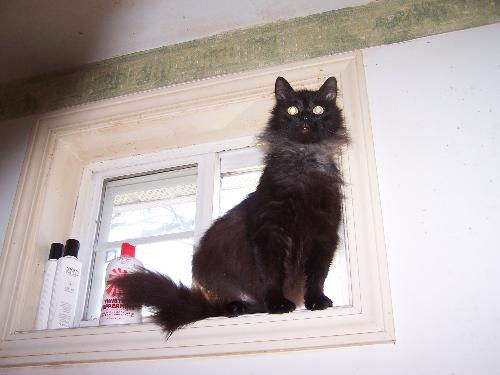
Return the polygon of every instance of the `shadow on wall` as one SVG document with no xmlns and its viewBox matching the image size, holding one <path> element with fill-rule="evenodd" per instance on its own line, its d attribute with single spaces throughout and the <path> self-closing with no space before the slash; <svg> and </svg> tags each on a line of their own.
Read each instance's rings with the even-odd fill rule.
<svg viewBox="0 0 500 375">
<path fill-rule="evenodd" d="M 71 74 L 71 69 L 65 70 L 70 74 L 63 77 L 64 81 L 48 86 L 42 77 L 24 78 L 19 77 L 35 76 L 40 73 L 57 71 L 66 66 L 78 66 L 83 61 L 93 61 L 100 51 L 108 43 L 106 33 L 113 26 L 112 19 L 125 10 L 120 5 L 120 0 L 93 0 L 82 2 L 59 0 L 34 1 L 30 0 L 2 1 L 0 8 L 0 42 L 2 46 L 2 56 L 0 60 L 0 244 L 2 249 L 18 183 L 34 118 L 27 115 L 68 105 L 81 96 L 84 88 L 93 82 L 81 82 Z M 14 113 L 24 117 L 14 120 L 1 121 L 4 112 Z M 41 97 L 49 100 L 43 102 L 50 103 L 51 108 L 42 108 L 38 101 Z M 30 81 L 35 85 L 18 85 L 19 81 Z M 48 34 L 51 39 L 47 41 Z"/>
<path fill-rule="evenodd" d="M 97 61 L 111 41 L 114 20 L 124 17 L 123 13 L 129 11 L 120 0 L 93 0 L 81 2 L 75 2 L 63 0 L 46 0 L 42 1 L 18 0 L 3 3 L 0 10 L 0 39 L 4 53 L 0 62 L 0 119 L 11 118 L 31 114 L 44 112 L 82 102 L 83 93 L 89 93 L 89 88 L 106 86 L 102 80 L 108 80 L 107 85 L 113 85 L 112 78 L 96 74 L 83 80 L 76 72 L 83 70 L 81 64 Z M 64 71 L 48 84 L 42 74 Z M 18 15 L 20 9 L 24 10 L 22 16 Z M 7 112 L 10 116 L 1 116 Z"/>
<path fill-rule="evenodd" d="M 113 33 L 116 34 L 116 20 L 123 19 L 134 4 L 129 1 L 115 0 L 89 0 L 82 2 L 74 2 L 63 0 L 43 0 L 39 1 L 25 0 L 17 0 L 10 2 L 4 2 L 0 10 L 0 40 L 2 44 L 2 50 L 8 52 L 2 56 L 0 63 L 0 82 L 7 82 L 18 79 L 32 77 L 42 74 L 81 65 L 99 60 L 110 48 Z M 22 16 L 19 10 L 23 10 Z"/>
<path fill-rule="evenodd" d="M 15 195 L 27 146 L 29 135 L 32 125 L 31 119 L 24 119 L 7 121 L 0 123 L 0 257 L 2 252 L 6 232 L 9 221 Z"/>
</svg>

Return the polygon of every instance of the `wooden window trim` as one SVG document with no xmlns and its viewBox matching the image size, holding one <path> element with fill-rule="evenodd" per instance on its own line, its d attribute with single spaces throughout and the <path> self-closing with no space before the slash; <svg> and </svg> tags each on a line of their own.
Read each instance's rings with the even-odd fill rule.
<svg viewBox="0 0 500 375">
<path fill-rule="evenodd" d="M 380 204 L 361 53 L 356 52 L 231 75 L 161 89 L 53 112 L 38 118 L 29 145 L 0 262 L 0 317 L 0 366 L 19 366 L 205 356 L 304 349 L 387 342 L 395 340 Z M 198 322 L 179 332 L 167 341 L 159 328 L 152 324 L 74 328 L 57 330 L 31 331 L 35 317 L 48 243 L 74 236 L 82 239 L 82 248 L 92 248 L 88 234 L 97 220 L 84 208 L 95 203 L 96 176 L 108 167 L 141 166 L 141 158 L 164 160 L 165 155 L 178 155 L 179 150 L 195 144 L 204 144 L 206 148 L 220 148 L 221 140 L 234 139 L 233 143 L 248 142 L 264 125 L 273 102 L 273 84 L 278 75 L 284 76 L 296 87 L 317 87 L 331 74 L 339 79 L 342 105 L 353 142 L 343 155 L 342 162 L 348 181 L 345 191 L 352 305 L 313 312 L 304 310 L 282 315 L 257 314 L 232 318 L 213 318 Z M 212 207 L 206 206 L 206 215 L 212 215 Z"/>
</svg>

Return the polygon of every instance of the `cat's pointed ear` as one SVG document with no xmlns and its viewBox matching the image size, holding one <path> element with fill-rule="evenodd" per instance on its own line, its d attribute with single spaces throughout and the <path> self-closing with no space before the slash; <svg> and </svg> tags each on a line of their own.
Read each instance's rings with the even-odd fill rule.
<svg viewBox="0 0 500 375">
<path fill-rule="evenodd" d="M 332 76 L 333 77 L 330 77 L 326 80 L 318 91 L 318 95 L 323 99 L 327 101 L 335 101 L 335 100 L 337 96 L 337 82 L 336 78 Z"/>
<path fill-rule="evenodd" d="M 275 85 L 275 95 L 277 100 L 285 100 L 289 98 L 293 95 L 294 91 L 293 89 L 290 85 L 287 80 L 282 77 L 278 77 L 276 80 Z"/>
</svg>

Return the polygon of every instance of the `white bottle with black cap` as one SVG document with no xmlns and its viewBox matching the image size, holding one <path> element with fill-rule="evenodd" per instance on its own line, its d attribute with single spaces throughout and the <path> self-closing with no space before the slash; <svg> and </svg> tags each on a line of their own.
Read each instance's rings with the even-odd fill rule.
<svg viewBox="0 0 500 375">
<path fill-rule="evenodd" d="M 72 328 L 75 315 L 78 292 L 80 281 L 82 264 L 77 258 L 80 244 L 78 240 L 72 239 L 67 239 L 64 251 L 64 256 L 58 259 L 53 286 L 49 312 L 48 329 L 63 328 Z"/>
<path fill-rule="evenodd" d="M 63 256 L 64 245 L 60 243 L 52 243 L 50 249 L 49 258 L 45 266 L 44 277 L 40 297 L 37 315 L 35 325 L 35 330 L 42 330 L 47 329 L 50 304 L 54 279 L 57 265 L 57 260 Z"/>
</svg>

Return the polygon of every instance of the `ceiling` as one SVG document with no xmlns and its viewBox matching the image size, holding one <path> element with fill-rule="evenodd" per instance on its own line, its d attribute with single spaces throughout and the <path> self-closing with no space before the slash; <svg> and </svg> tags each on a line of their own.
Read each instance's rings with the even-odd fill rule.
<svg viewBox="0 0 500 375">
<path fill-rule="evenodd" d="M 0 41 L 2 48 L 0 60 L 0 82 L 33 76 L 126 54 L 195 39 L 229 30 L 317 13 L 365 3 L 369 0 L 237 0 L 213 0 L 209 1 L 183 0 L 92 0 L 80 1 L 58 0 L 0 0 Z"/>
</svg>

